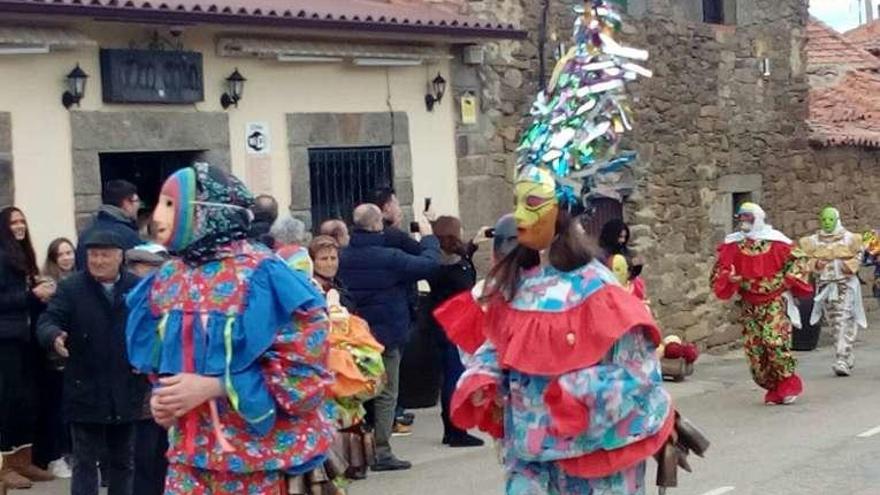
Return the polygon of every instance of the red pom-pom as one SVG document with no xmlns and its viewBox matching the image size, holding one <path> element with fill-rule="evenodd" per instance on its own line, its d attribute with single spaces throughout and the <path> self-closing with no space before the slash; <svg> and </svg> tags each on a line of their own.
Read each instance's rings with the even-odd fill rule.
<svg viewBox="0 0 880 495">
<path fill-rule="evenodd" d="M 664 357 L 668 359 L 681 359 L 684 355 L 684 348 L 681 344 L 677 343 L 670 343 L 665 346 Z"/>
<path fill-rule="evenodd" d="M 692 364 L 697 360 L 699 356 L 699 352 L 696 345 L 692 344 L 687 344 L 684 348 L 683 353 L 683 357 L 688 364 Z"/>
</svg>

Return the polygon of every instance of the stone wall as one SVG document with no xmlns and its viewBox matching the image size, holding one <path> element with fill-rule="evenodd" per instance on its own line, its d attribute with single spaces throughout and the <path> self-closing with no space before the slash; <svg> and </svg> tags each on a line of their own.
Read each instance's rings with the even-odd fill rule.
<svg viewBox="0 0 880 495">
<path fill-rule="evenodd" d="M 199 159 L 228 170 L 231 168 L 228 115 L 223 112 L 153 112 L 137 111 L 115 112 L 75 111 L 70 114 L 71 121 L 74 191 L 77 231 L 83 229 L 101 203 L 102 184 L 99 154 L 112 152 L 177 151 L 199 151 Z"/>
<path fill-rule="evenodd" d="M 731 343 L 739 334 L 732 306 L 716 302 L 711 294 L 708 279 L 716 244 L 730 228 L 736 200 L 761 200 L 773 221 L 793 234 L 807 230 L 816 210 L 803 192 L 819 187 L 806 139 L 807 87 L 803 60 L 807 5 L 800 0 L 738 0 L 735 11 L 736 25 L 721 26 L 702 23 L 701 3 L 664 0 L 631 0 L 622 41 L 650 49 L 655 77 L 632 86 L 637 131 L 627 137 L 627 145 L 641 152 L 637 191 L 625 204 L 625 214 L 632 227 L 636 246 L 648 260 L 645 273 L 654 310 L 666 332 L 682 334 L 707 346 Z M 461 83 L 479 83 L 483 119 L 476 129 L 459 129 L 459 169 L 462 211 L 475 212 L 465 223 L 470 229 L 510 210 L 509 184 L 518 134 L 538 81 L 537 40 L 542 3 L 517 0 L 482 0 L 463 2 L 461 8 L 470 13 L 513 23 L 530 32 L 525 42 L 492 44 L 486 47 L 486 63 L 475 71 L 476 82 L 469 76 Z M 562 41 L 569 39 L 574 1 L 550 1 L 549 34 Z M 467 188 L 472 184 L 475 191 L 492 191 L 491 200 Z M 764 59 L 769 60 L 770 74 L 764 75 Z M 491 183 L 500 190 L 482 189 Z M 548 58 L 548 74 L 554 62 Z"/>
</svg>

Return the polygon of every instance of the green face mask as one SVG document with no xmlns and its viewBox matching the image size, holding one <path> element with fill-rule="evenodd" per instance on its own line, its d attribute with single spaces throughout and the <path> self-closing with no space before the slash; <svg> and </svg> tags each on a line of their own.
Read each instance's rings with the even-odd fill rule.
<svg viewBox="0 0 880 495">
<path fill-rule="evenodd" d="M 821 211 L 820 218 L 820 225 L 824 232 L 829 233 L 833 233 L 837 225 L 839 217 L 837 213 L 833 208 L 827 208 Z"/>
</svg>

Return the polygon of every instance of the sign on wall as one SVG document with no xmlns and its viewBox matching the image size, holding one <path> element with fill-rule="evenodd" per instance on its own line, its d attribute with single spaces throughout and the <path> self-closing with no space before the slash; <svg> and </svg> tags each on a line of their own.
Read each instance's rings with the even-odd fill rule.
<svg viewBox="0 0 880 495">
<path fill-rule="evenodd" d="M 249 122 L 245 125 L 246 173 L 246 181 L 251 190 L 258 194 L 272 194 L 271 140 L 269 124 L 262 122 Z"/>
<path fill-rule="evenodd" d="M 203 64 L 202 54 L 197 52 L 179 51 L 123 49 L 101 49 L 100 53 L 103 99 L 104 103 L 143 103 L 184 104 L 204 101 Z"/>
<path fill-rule="evenodd" d="M 246 124 L 245 136 L 247 153 L 252 154 L 263 154 L 268 155 L 271 151 L 271 145 L 269 127 L 267 123 L 259 122 L 250 122 Z"/>
</svg>

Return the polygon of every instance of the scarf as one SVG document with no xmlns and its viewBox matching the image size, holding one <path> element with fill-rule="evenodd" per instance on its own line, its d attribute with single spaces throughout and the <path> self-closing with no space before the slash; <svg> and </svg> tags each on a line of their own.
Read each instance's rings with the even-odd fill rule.
<svg viewBox="0 0 880 495">
<path fill-rule="evenodd" d="M 198 162 L 193 167 L 180 170 L 169 177 L 162 189 L 162 194 L 175 199 L 175 214 L 173 234 L 167 246 L 172 254 L 180 257 L 190 264 L 201 264 L 232 255 L 231 243 L 248 238 L 251 219 L 250 207 L 255 203 L 253 195 L 240 180 L 217 167 Z"/>
<path fill-rule="evenodd" d="M 725 237 L 724 244 L 731 244 L 738 243 L 748 239 L 762 241 L 771 241 L 782 242 L 786 244 L 793 244 L 792 240 L 765 222 L 766 214 L 764 210 L 758 205 L 754 203 L 744 203 L 740 208 L 737 215 L 750 214 L 754 217 L 754 222 L 752 228 L 747 232 L 735 232 Z"/>
</svg>

